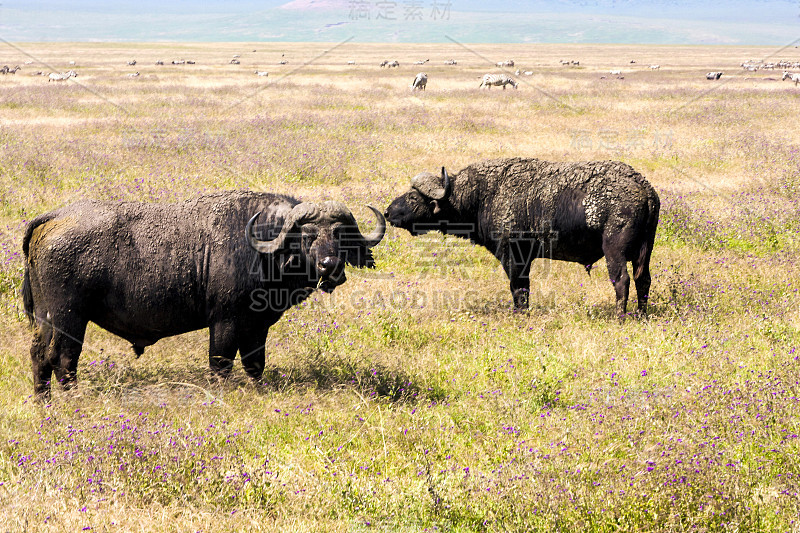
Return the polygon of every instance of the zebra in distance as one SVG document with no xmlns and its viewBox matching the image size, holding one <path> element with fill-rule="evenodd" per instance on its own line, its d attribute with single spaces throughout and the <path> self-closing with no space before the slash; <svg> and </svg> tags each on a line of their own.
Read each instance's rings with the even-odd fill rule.
<svg viewBox="0 0 800 533">
<path fill-rule="evenodd" d="M 70 70 L 64 73 L 50 73 L 48 77 L 48 82 L 53 81 L 59 82 L 60 81 L 65 81 L 72 77 L 77 77 L 77 73 L 73 70 Z"/>
<path fill-rule="evenodd" d="M 504 91 L 508 83 L 517 90 L 517 82 L 509 76 L 505 74 L 485 74 L 482 79 L 479 89 L 485 87 L 490 89 L 492 85 L 493 86 L 502 86 Z"/>
<path fill-rule="evenodd" d="M 796 86 L 800 81 L 800 74 L 793 73 L 787 72 L 789 71 L 784 71 L 782 78 L 782 80 L 784 80 L 788 79 L 793 82 Z"/>
<path fill-rule="evenodd" d="M 412 91 L 418 89 L 425 90 L 428 79 L 427 74 L 423 72 L 418 73 L 410 86 Z"/>
</svg>

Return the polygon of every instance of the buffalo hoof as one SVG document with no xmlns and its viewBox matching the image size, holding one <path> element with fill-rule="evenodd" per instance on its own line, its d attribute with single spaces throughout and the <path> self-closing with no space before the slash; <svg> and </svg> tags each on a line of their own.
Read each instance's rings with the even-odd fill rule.
<svg viewBox="0 0 800 533">
<path fill-rule="evenodd" d="M 518 289 L 513 292 L 514 311 L 526 311 L 529 307 L 529 291 L 525 289 Z"/>
</svg>

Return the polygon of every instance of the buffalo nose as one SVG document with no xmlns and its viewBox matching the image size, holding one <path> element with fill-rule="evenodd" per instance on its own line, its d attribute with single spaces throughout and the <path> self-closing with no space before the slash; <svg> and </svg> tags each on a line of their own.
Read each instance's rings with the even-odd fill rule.
<svg viewBox="0 0 800 533">
<path fill-rule="evenodd" d="M 340 262 L 339 258 L 332 256 L 327 256 L 318 261 L 317 267 L 319 272 L 322 276 L 328 277 L 336 273 L 339 268 L 341 262 Z"/>
</svg>

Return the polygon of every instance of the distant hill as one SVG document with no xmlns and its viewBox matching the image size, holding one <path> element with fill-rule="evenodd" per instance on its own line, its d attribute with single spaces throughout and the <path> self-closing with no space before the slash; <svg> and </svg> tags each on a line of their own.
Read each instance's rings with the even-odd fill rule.
<svg viewBox="0 0 800 533">
<path fill-rule="evenodd" d="M 416 1 L 340 0 L 244 1 L 238 2 L 177 0 L 169 2 L 145 0 L 123 5 L 96 0 L 6 0 L 0 6 L 0 38 L 10 41 L 339 41 L 350 38 L 363 42 L 447 42 L 451 39 L 463 42 L 490 43 L 632 43 L 655 44 L 735 44 L 788 45 L 800 36 L 800 4 L 791 0 L 756 0 L 719 3 L 690 0 L 658 0 L 646 3 L 636 0 L 574 0 L 534 1 L 494 0 L 490 3 L 474 0 L 420 0 Z"/>
</svg>

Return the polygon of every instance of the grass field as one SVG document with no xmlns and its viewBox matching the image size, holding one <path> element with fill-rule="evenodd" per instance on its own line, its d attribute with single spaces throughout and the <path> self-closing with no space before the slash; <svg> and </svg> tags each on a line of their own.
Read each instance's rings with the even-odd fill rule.
<svg viewBox="0 0 800 533">
<path fill-rule="evenodd" d="M 799 531 L 800 339 L 800 130 L 796 126 L 800 90 L 771 70 L 745 74 L 738 64 L 756 58 L 800 60 L 797 50 L 738 47 L 512 45 L 108 44 L 0 44 L 0 63 L 24 68 L 0 79 L 0 528 L 4 531 L 633 531 Z M 319 294 L 289 312 L 269 331 L 267 371 L 259 384 L 249 382 L 237 360 L 231 379 L 219 382 L 208 374 L 207 330 L 161 340 L 137 360 L 127 342 L 90 325 L 79 368 L 79 386 L 69 394 L 56 388 L 51 405 L 34 403 L 29 355 L 31 333 L 21 309 L 22 234 L 32 217 L 78 199 L 177 201 L 208 191 L 243 188 L 293 194 L 304 200 L 342 199 L 369 230 L 367 202 L 384 208 L 419 171 L 455 170 L 483 158 L 526 156 L 565 161 L 620 159 L 645 174 L 662 197 L 649 320 L 617 322 L 604 260 L 589 275 L 577 264 L 552 262 L 535 265 L 530 312 L 514 313 L 505 274 L 489 252 L 439 233 L 417 238 L 392 228 L 376 250 L 377 269 L 347 272 L 349 281 L 330 295 Z M 522 71 L 519 90 L 478 89 L 481 74 L 499 71 L 489 63 L 512 58 Z M 33 73 L 70 70 L 79 77 L 57 84 Z M 429 73 L 427 91 L 413 94 L 408 87 L 417 71 Z M 400 60 L 397 70 L 377 67 L 383 58 Z M 711 69 L 726 72 L 718 82 L 704 79 Z M 580 60 L 579 67 L 562 67 L 559 59 Z M 177 59 L 195 60 L 196 65 L 170 65 Z"/>
</svg>

